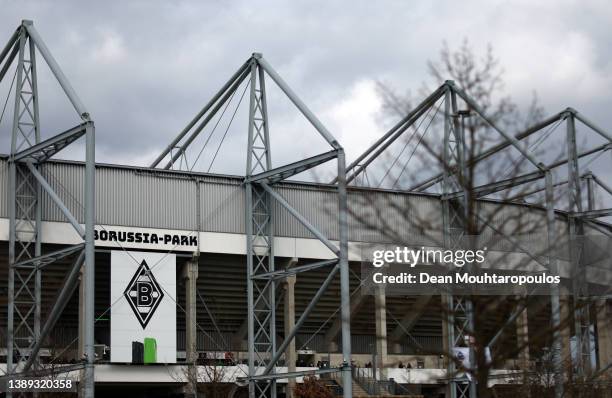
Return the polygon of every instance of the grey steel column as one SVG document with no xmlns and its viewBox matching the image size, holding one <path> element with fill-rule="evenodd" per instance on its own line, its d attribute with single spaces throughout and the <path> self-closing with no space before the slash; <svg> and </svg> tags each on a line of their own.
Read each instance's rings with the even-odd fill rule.
<svg viewBox="0 0 612 398">
<path fill-rule="evenodd" d="M 39 114 L 38 93 L 36 65 L 35 44 L 29 39 L 30 64 L 30 68 L 32 95 L 32 102 L 34 114 L 35 143 L 39 144 L 41 140 L 40 137 L 40 123 Z M 39 268 L 39 264 L 35 264 L 35 287 L 34 291 L 35 297 L 34 330 L 34 342 L 37 344 L 40 338 L 41 324 L 41 301 L 42 279 L 42 273 Z M 37 181 L 35 196 L 36 196 L 35 225 L 35 233 L 36 239 L 34 252 L 36 257 L 42 256 L 42 238 L 41 234 L 42 214 L 42 186 Z M 38 355 L 34 363 L 34 368 L 37 369 L 39 365 Z"/>
<path fill-rule="evenodd" d="M 84 398 L 93 398 L 95 381 L 94 378 L 94 362 L 95 358 L 94 343 L 95 303 L 95 247 L 94 236 L 95 214 L 95 129 L 92 121 L 86 126 L 86 156 L 85 179 L 85 271 L 84 275 L 85 297 L 85 322 L 84 329 L 86 364 L 84 375 L 86 380 L 80 380 L 86 384 L 83 390 Z"/>
<path fill-rule="evenodd" d="M 14 266 L 16 255 L 15 251 L 16 239 L 16 199 L 17 174 L 15 162 L 10 159 L 9 164 L 9 200 L 8 204 L 9 208 L 9 249 L 8 304 L 7 329 L 7 374 L 13 373 L 14 346 L 15 342 L 14 338 L 15 286 L 15 270 Z M 18 43 L 16 44 L 19 48 L 19 60 L 17 66 L 17 73 L 16 80 L 18 84 L 15 90 L 15 103 L 13 119 L 11 147 L 11 155 L 13 155 L 18 151 L 17 146 L 17 138 L 19 123 L 20 86 L 22 79 L 24 52 L 24 48 L 26 40 L 25 30 L 20 26 Z M 11 397 L 13 393 L 7 392 L 7 397 Z"/>
<path fill-rule="evenodd" d="M 197 290 L 198 268 L 198 257 L 195 257 L 186 263 L 183 270 L 183 279 L 185 283 L 186 311 L 185 323 L 186 343 L 186 360 L 188 367 L 187 393 L 193 397 L 197 397 L 197 392 L 198 374 L 196 360 L 197 362 Z"/>
<path fill-rule="evenodd" d="M 245 196 L 246 217 L 245 224 L 247 244 L 247 290 L 248 330 L 247 334 L 248 344 L 248 376 L 255 376 L 255 358 L 254 335 L 255 322 L 254 315 L 255 310 L 254 301 L 254 292 L 252 279 L 253 275 L 253 190 L 252 183 L 246 183 L 245 188 Z M 246 176 L 252 175 L 252 160 L 251 153 L 252 149 L 253 131 L 254 115 L 253 108 L 255 101 L 255 91 L 256 77 L 255 73 L 256 65 L 251 63 L 249 115 L 247 161 Z M 249 398 L 255 398 L 256 383 L 249 380 Z"/>
<path fill-rule="evenodd" d="M 443 295 L 442 301 L 446 304 L 446 311 L 448 311 L 446 318 L 446 323 L 447 329 L 446 331 L 448 350 L 447 354 L 449 357 L 447 365 L 447 376 L 450 380 L 447 387 L 447 391 L 450 398 L 456 398 L 456 382 L 451 378 L 455 371 L 454 361 L 452 359 L 453 352 L 452 350 L 455 344 L 454 324 L 455 322 L 453 310 L 454 306 L 454 300 L 451 294 Z M 445 101 L 443 151 L 442 157 L 443 159 L 443 169 L 442 192 L 445 193 L 452 191 L 450 187 L 450 164 L 451 160 L 450 151 L 450 101 L 450 88 L 446 88 L 444 103 Z M 450 247 L 450 207 L 446 199 L 442 204 L 443 239 L 445 247 Z"/>
<path fill-rule="evenodd" d="M 379 369 L 379 377 L 373 374 L 374 380 L 387 380 L 387 371 L 386 367 L 388 363 L 387 336 L 386 304 L 386 292 L 385 287 L 380 285 L 375 288 L 375 311 L 376 345 L 376 351 L 377 355 L 376 359 L 373 363 L 374 369 Z"/>
<path fill-rule="evenodd" d="M 559 286 L 555 284 L 551 284 L 551 327 L 553 331 L 552 353 L 553 357 L 553 368 L 555 383 L 555 398 L 562 398 L 564 394 L 564 380 L 563 367 L 561 355 L 561 330 Z M 548 260 L 549 270 L 552 276 L 558 275 L 558 268 L 555 248 L 556 242 L 556 232 L 554 206 L 554 197 L 552 175 L 550 170 L 545 170 L 546 198 L 546 214 L 547 226 L 548 248 Z"/>
<path fill-rule="evenodd" d="M 246 183 L 245 188 L 245 200 L 246 216 L 245 224 L 247 244 L 247 309 L 248 313 L 247 318 L 248 364 L 248 375 L 251 376 L 255 375 L 255 368 L 254 364 L 255 360 L 254 345 L 254 299 L 253 284 L 251 279 L 253 275 L 253 260 L 252 256 L 253 248 L 253 242 L 252 209 L 251 205 L 253 196 L 252 192 L 253 188 L 251 183 Z M 255 383 L 249 380 L 249 398 L 255 398 Z M 250 165 L 250 155 L 248 155 L 247 165 Z"/>
<path fill-rule="evenodd" d="M 290 333 L 295 325 L 295 291 L 296 275 L 290 275 L 285 280 L 284 285 L 285 289 L 284 302 L 284 329 L 285 339 L 290 338 Z M 287 366 L 287 372 L 296 372 L 296 350 L 295 339 L 291 338 L 291 341 L 285 351 L 285 362 Z M 287 398 L 294 398 L 293 390 L 295 387 L 295 378 L 289 378 L 288 381 L 286 395 Z"/>
<path fill-rule="evenodd" d="M 584 235 L 584 227 L 581 219 L 568 217 L 570 242 L 569 246 L 574 288 L 574 321 L 575 327 L 577 360 L 576 367 L 578 376 L 587 377 L 591 373 L 590 352 L 591 354 L 589 303 L 586 299 L 587 289 L 586 273 L 581 264 L 580 255 L 581 249 L 574 244 L 581 241 L 578 238 Z M 569 111 L 566 118 L 567 130 L 567 143 L 569 203 L 569 212 L 581 212 L 583 208 L 581 190 L 575 126 L 575 116 L 573 112 Z"/>
<path fill-rule="evenodd" d="M 350 286 L 349 275 L 348 252 L 348 213 L 347 198 L 346 175 L 346 164 L 344 150 L 340 149 L 338 152 L 338 178 L 339 210 L 339 220 L 340 260 L 339 262 L 340 268 L 341 308 L 342 330 L 342 347 L 343 367 L 342 374 L 344 398 L 352 398 L 352 377 L 350 365 L 351 363 L 351 343 L 350 320 Z"/>
</svg>

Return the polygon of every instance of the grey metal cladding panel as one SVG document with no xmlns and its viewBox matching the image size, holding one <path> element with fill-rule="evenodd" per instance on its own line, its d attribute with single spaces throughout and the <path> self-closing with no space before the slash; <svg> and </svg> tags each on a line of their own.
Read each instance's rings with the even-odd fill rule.
<svg viewBox="0 0 612 398">
<path fill-rule="evenodd" d="M 296 186 L 287 184 L 274 187 L 280 195 L 286 199 L 288 203 L 307 219 L 313 225 L 326 236 L 331 239 L 338 239 L 337 198 L 337 194 L 335 191 L 326 189 L 316 190 L 306 186 Z M 272 205 L 275 229 L 276 236 L 285 236 L 309 238 L 313 235 L 304 227 L 286 210 L 275 201 L 273 201 Z"/>
<path fill-rule="evenodd" d="M 351 190 L 348 197 L 349 203 L 349 241 L 356 241 L 382 243 L 392 241 L 391 236 L 396 237 L 407 244 L 421 245 L 430 243 L 431 239 L 412 222 L 416 217 L 425 221 L 431 226 L 437 225 L 441 211 L 437 198 L 381 192 L 371 192 L 360 190 Z M 338 198 L 336 190 L 325 188 L 316 190 L 306 186 L 292 185 L 280 185 L 274 188 L 286 199 L 288 203 L 309 220 L 317 228 L 330 239 L 338 239 L 338 221 L 337 214 Z M 312 237 L 311 233 L 283 208 L 278 203 L 273 203 L 276 236 Z"/>
<path fill-rule="evenodd" d="M 96 223 L 100 224 L 134 226 L 191 230 L 196 228 L 195 215 L 195 184 L 192 180 L 162 178 L 128 169 L 113 169 L 99 166 L 96 170 Z M 47 163 L 43 169 L 43 174 L 60 197 L 79 221 L 83 222 L 83 201 L 84 167 L 80 165 L 60 163 Z M 43 219 L 51 221 L 65 221 L 64 216 L 47 195 L 43 195 Z"/>
<path fill-rule="evenodd" d="M 46 163 L 41 167 L 40 171 L 54 191 L 74 216 L 82 223 L 84 222 L 84 211 L 83 207 L 84 199 L 84 167 L 79 165 L 56 163 Z M 43 191 L 42 198 L 42 219 L 48 221 L 66 222 L 66 218 L 55 203 L 51 199 L 47 193 Z"/>
<path fill-rule="evenodd" d="M 209 232 L 245 233 L 245 191 L 241 184 L 232 181 L 228 179 L 227 181 L 219 180 L 213 180 L 200 183 L 200 208 L 201 230 Z"/>
<path fill-rule="evenodd" d="M 0 217 L 4 218 L 8 218 L 8 161 L 4 159 L 0 159 Z"/>
<path fill-rule="evenodd" d="M 349 232 L 350 240 L 355 241 L 382 243 L 401 243 L 409 245 L 427 245 L 440 240 L 441 236 L 440 232 L 441 208 L 439 201 L 436 197 L 419 196 L 376 191 L 350 191 L 349 196 Z"/>
<path fill-rule="evenodd" d="M 127 169 L 98 168 L 96 175 L 96 196 L 97 222 L 102 224 L 119 225 L 130 225 L 146 227 L 192 230 L 197 229 L 196 210 L 196 184 L 194 180 L 174 178 L 166 178 Z"/>
</svg>

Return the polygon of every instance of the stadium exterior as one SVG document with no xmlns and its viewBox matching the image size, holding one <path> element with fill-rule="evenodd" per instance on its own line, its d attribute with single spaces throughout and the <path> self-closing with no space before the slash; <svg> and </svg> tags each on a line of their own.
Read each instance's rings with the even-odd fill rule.
<svg viewBox="0 0 612 398">
<path fill-rule="evenodd" d="M 0 158 L 0 224 L 0 283 L 8 298 L 0 316 L 7 344 L 3 350 L 9 375 L 66 374 L 80 382 L 79 395 L 112 394 L 121 391 L 150 395 L 193 394 L 192 371 L 212 366 L 203 359 L 230 352 L 219 380 L 196 380 L 232 385 L 231 394 L 257 396 L 291 395 L 289 387 L 307 375 L 319 375 L 346 397 L 373 395 L 476 396 L 475 383 L 447 356 L 470 329 L 470 298 L 439 295 L 386 295 L 383 290 L 371 295 L 360 294 L 361 268 L 372 248 L 393 244 L 385 229 L 392 229 L 404 245 L 434 247 L 450 233 L 451 202 L 464 194 L 450 180 L 462 167 L 442 172 L 443 193 L 426 193 L 427 184 L 410 190 L 357 187 L 356 178 L 382 146 L 395 139 L 440 98 L 446 100 L 446 115 L 458 114 L 451 106 L 459 95 L 476 113 L 480 108 L 448 81 L 345 171 L 343 149 L 259 53 L 250 58 L 150 168 L 94 163 L 94 124 L 30 22 L 25 21 L 0 56 L 0 66 L 18 63 L 18 82 L 36 79 L 32 66 L 36 46 L 57 77 L 81 119 L 76 128 L 44 141 L 39 137 L 36 112 L 32 112 L 37 139 L 21 146 L 13 144 L 12 153 Z M 492 349 L 501 332 L 510 333 L 517 347 L 528 346 L 490 372 L 490 384 L 502 388 L 522 383 L 522 372 L 530 363 L 529 353 L 543 350 L 543 345 L 529 342 L 531 330 L 551 329 L 547 342 L 552 347 L 557 396 L 561 396 L 567 372 L 561 367 L 564 360 L 572 361 L 571 340 L 579 341 L 574 370 L 586 378 L 604 373 L 612 360 L 612 326 L 607 295 L 587 305 L 605 310 L 584 314 L 577 303 L 585 298 L 556 291 L 522 307 L 510 296 L 499 318 L 485 322 Z M 141 365 L 112 362 L 108 356 L 112 323 L 111 258 L 114 250 L 176 254 L 176 364 Z M 527 135 L 511 136 L 499 130 L 504 147 L 515 146 L 536 168 L 536 172 L 477 188 L 479 212 L 497 214 L 486 226 L 487 233 L 504 235 L 516 217 L 532 222 L 540 232 L 534 245 L 544 253 L 553 240 L 570 240 L 579 218 L 579 235 L 611 234 L 610 226 L 595 219 L 610 214 L 609 209 L 582 208 L 575 199 L 568 212 L 554 209 L 550 200 L 543 205 L 488 199 L 484 196 L 530 181 L 544 180 L 547 194 L 552 192 L 551 170 L 517 143 Z M 197 134 L 200 121 L 205 125 L 242 82 L 251 79 L 248 166 L 246 177 L 171 170 Z M 270 166 L 264 76 L 275 82 L 331 146 L 331 151 L 277 169 Z M 338 162 L 338 176 L 329 184 L 286 180 L 294 175 L 329 161 Z M 568 246 L 544 257 L 549 270 L 571 286 L 574 276 L 569 270 L 572 257 Z M 54 160 L 50 157 L 83 135 L 88 140 L 86 162 Z M 550 118 L 580 120 L 609 140 L 608 135 L 572 109 Z M 558 165 L 576 167 L 568 180 L 579 179 L 578 160 L 585 155 L 574 150 Z M 610 288 L 609 274 L 585 275 L 583 285 Z M 17 109 L 13 132 L 14 143 L 27 124 Z M 590 328 L 595 325 L 596 363 L 592 370 Z M 405 220 L 428 219 L 426 232 Z M 453 117 L 444 122 L 446 137 L 452 136 Z M 563 314 L 574 314 L 574 325 L 560 323 Z M 35 85 L 21 90 L 15 98 L 36 92 Z M 552 123 L 549 119 L 531 130 L 531 134 Z M 500 244 L 491 254 L 509 251 Z M 24 100 L 22 110 L 37 102 Z M 371 363 L 378 373 L 362 367 Z M 25 294 L 32 297 L 31 303 L 22 301 Z"/>
</svg>

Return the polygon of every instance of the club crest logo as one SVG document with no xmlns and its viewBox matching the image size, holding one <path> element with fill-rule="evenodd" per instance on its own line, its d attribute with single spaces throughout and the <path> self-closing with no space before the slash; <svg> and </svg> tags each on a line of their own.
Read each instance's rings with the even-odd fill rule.
<svg viewBox="0 0 612 398">
<path fill-rule="evenodd" d="M 144 330 L 164 296 L 161 288 L 154 276 L 145 260 L 143 260 L 124 292 L 124 296 L 127 300 Z"/>
</svg>

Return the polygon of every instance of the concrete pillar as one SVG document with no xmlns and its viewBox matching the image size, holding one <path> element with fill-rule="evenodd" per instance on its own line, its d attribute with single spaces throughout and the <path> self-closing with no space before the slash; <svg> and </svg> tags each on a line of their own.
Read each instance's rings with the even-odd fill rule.
<svg viewBox="0 0 612 398">
<path fill-rule="evenodd" d="M 296 279 L 296 275 L 291 275 L 286 278 L 284 284 L 285 293 L 284 296 L 284 325 L 285 337 L 289 335 L 295 324 L 295 301 L 294 290 Z M 288 368 L 288 372 L 294 372 L 296 369 L 296 362 L 297 358 L 296 351 L 295 339 L 293 339 L 285 351 L 285 361 Z M 289 378 L 286 393 L 286 398 L 293 398 L 294 394 L 293 391 L 296 383 L 295 378 Z"/>
<path fill-rule="evenodd" d="M 601 299 L 596 302 L 597 339 L 598 355 L 598 365 L 600 369 L 612 363 L 612 307 L 606 299 Z"/>
<path fill-rule="evenodd" d="M 77 359 L 80 360 L 84 357 L 85 348 L 84 347 L 84 330 L 83 326 L 85 321 L 84 300 L 84 286 L 83 281 L 84 267 L 81 267 L 79 274 L 79 292 L 78 299 L 79 297 L 78 318 L 78 335 L 79 339 L 78 342 L 77 355 Z"/>
<path fill-rule="evenodd" d="M 519 358 L 520 368 L 523 370 L 527 370 L 529 367 L 530 353 L 529 347 L 528 312 L 528 308 L 525 308 L 516 320 L 516 325 L 517 343 L 519 348 L 521 348 L 519 354 Z"/>
<path fill-rule="evenodd" d="M 186 315 L 186 323 L 185 327 L 186 339 L 186 345 L 185 349 L 186 355 L 186 362 L 191 365 L 188 368 L 188 382 L 186 386 L 186 394 L 192 396 L 196 395 L 198 377 L 196 363 L 198 355 L 197 350 L 197 290 L 198 268 L 198 258 L 196 257 L 186 263 L 183 269 L 183 278 L 185 285 L 185 291 L 186 303 L 185 307 Z"/>
<path fill-rule="evenodd" d="M 84 358 L 85 350 L 85 339 L 84 332 L 85 316 L 84 285 L 83 281 L 84 271 L 83 265 L 79 273 L 78 302 L 78 335 L 77 360 L 80 360 Z M 78 397 L 84 397 L 84 391 L 85 383 L 78 383 Z M 80 380 L 85 380 L 85 371 L 83 368 L 79 373 Z"/>
<path fill-rule="evenodd" d="M 375 309 L 376 331 L 376 368 L 381 376 L 376 379 L 387 380 L 387 372 L 385 367 L 388 363 L 387 342 L 386 304 L 386 293 L 383 286 L 377 286 L 375 294 Z"/>
<path fill-rule="evenodd" d="M 561 357 L 564 369 L 566 371 L 573 373 L 573 367 L 571 357 L 571 350 L 570 343 L 571 331 L 570 326 L 572 322 L 570 302 L 570 296 L 566 294 L 562 294 L 560 297 L 560 314 L 561 328 L 560 332 L 561 336 Z"/>
<path fill-rule="evenodd" d="M 452 354 L 452 347 L 450 343 L 449 332 L 450 323 L 449 310 L 449 298 L 447 294 L 441 294 L 441 306 L 442 336 L 442 351 L 444 356 L 444 360 L 442 366 L 445 370 L 448 368 L 449 358 Z"/>
</svg>

